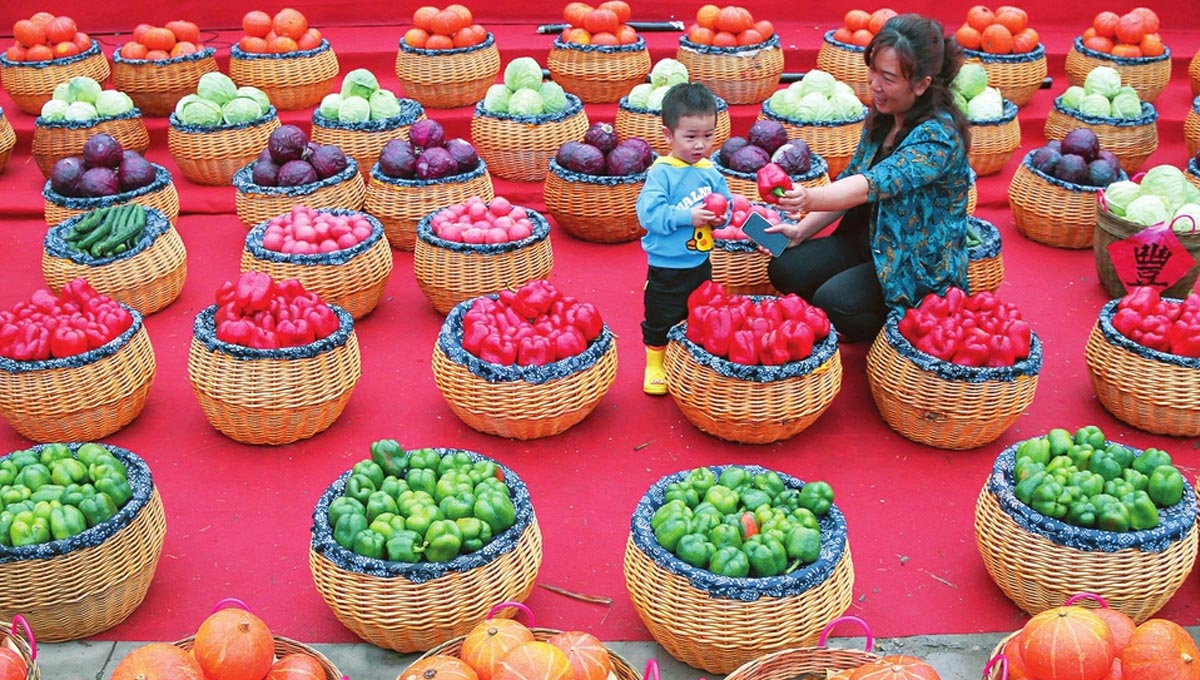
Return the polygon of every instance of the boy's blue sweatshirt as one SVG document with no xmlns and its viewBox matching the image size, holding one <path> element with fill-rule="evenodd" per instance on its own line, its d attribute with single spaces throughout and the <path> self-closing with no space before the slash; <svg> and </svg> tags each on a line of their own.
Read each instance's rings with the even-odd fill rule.
<svg viewBox="0 0 1200 680">
<path fill-rule="evenodd" d="M 701 264 L 707 259 L 713 243 L 710 226 L 692 227 L 691 208 L 703 201 L 706 195 L 715 191 L 732 201 L 731 193 L 725 179 L 707 158 L 692 165 L 672 156 L 660 156 L 648 171 L 645 184 L 636 202 L 636 209 L 640 224 L 647 232 L 641 240 L 650 266 L 679 269 L 691 268 Z"/>
</svg>

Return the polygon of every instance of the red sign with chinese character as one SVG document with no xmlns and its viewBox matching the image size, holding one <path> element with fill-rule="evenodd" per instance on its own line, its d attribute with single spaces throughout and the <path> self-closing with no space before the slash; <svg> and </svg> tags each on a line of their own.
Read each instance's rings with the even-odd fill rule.
<svg viewBox="0 0 1200 680">
<path fill-rule="evenodd" d="M 1195 264 L 1195 260 L 1167 224 L 1158 224 L 1142 230 L 1129 237 L 1113 242 L 1107 246 L 1117 276 L 1127 289 L 1136 286 L 1148 286 L 1164 290 L 1183 278 Z"/>
</svg>

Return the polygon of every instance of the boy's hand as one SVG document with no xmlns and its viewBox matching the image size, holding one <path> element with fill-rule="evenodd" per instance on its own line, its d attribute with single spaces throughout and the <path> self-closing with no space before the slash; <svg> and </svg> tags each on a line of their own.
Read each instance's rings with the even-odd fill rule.
<svg viewBox="0 0 1200 680">
<path fill-rule="evenodd" d="M 709 226 L 721 226 L 724 222 L 724 216 L 719 216 L 706 208 L 702 205 L 697 205 L 691 209 L 692 223 L 692 227 Z"/>
</svg>

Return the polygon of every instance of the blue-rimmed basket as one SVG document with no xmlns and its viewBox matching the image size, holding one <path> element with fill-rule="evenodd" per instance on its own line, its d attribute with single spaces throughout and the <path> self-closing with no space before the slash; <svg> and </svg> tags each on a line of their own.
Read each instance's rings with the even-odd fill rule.
<svg viewBox="0 0 1200 680">
<path fill-rule="evenodd" d="M 88 637 L 113 627 L 126 619 L 142 602 L 151 584 L 161 552 L 166 529 L 165 515 L 160 495 L 145 461 L 131 451 L 114 445 L 101 443 L 103 447 L 125 465 L 132 498 L 110 519 L 69 538 L 17 548 L 0 547 L 0 580 L 7 585 L 0 593 L 0 617 L 9 618 L 17 614 L 25 617 L 42 642 L 60 642 Z M 77 442 L 68 444 L 74 454 L 82 444 Z M 36 446 L 31 450 L 40 451 L 43 446 Z"/>
<path fill-rule="evenodd" d="M 780 295 L 770 282 L 767 270 L 772 257 L 760 251 L 755 243 L 748 238 L 732 239 L 714 237 L 713 247 L 709 254 L 712 271 L 712 280 L 722 284 L 729 294 L 760 295 Z M 755 203 L 751 205 L 762 205 L 771 211 L 776 208 L 762 203 Z M 781 220 L 786 222 L 790 221 L 785 214 L 780 214 Z"/>
<path fill-rule="evenodd" d="M 408 139 L 409 131 L 414 123 L 425 118 L 423 107 L 414 99 L 398 98 L 401 113 L 390 118 L 353 123 L 345 123 L 323 116 L 318 108 L 313 110 L 311 140 L 317 144 L 338 146 L 345 154 L 357 160 L 365 181 L 369 180 L 371 169 L 378 160 L 385 145 L 393 139 Z"/>
<path fill-rule="evenodd" d="M 280 126 L 277 109 L 272 105 L 260 118 L 244 123 L 211 127 L 183 123 L 175 113 L 170 113 L 167 134 L 168 149 L 184 177 L 193 183 L 218 186 L 229 186 L 236 171 L 252 162 L 267 145 L 270 134 Z"/>
<path fill-rule="evenodd" d="M 1159 96 L 1169 83 L 1172 69 L 1170 48 L 1165 46 L 1163 54 L 1151 57 L 1122 57 L 1094 50 L 1085 46 L 1081 36 L 1074 38 L 1071 49 L 1066 53 L 1064 67 L 1067 77 L 1068 85 L 1083 86 L 1089 72 L 1099 66 L 1106 66 L 1114 69 L 1119 73 L 1121 84 L 1133 87 L 1137 92 L 1140 99 L 1147 102 L 1152 102 Z"/>
<path fill-rule="evenodd" d="M 543 197 L 546 208 L 557 224 L 573 236 L 585 241 L 601 243 L 621 243 L 639 239 L 645 232 L 639 222 L 635 207 L 636 201 L 645 183 L 647 171 L 622 176 L 592 175 L 574 172 L 565 168 L 552 158 L 543 188 Z"/>
<path fill-rule="evenodd" d="M 336 208 L 348 210 L 358 210 L 362 208 L 366 192 L 365 185 L 356 160 L 352 157 L 347 157 L 347 166 L 339 173 L 311 183 L 287 187 L 257 185 L 253 180 L 253 161 L 236 171 L 232 179 L 235 190 L 235 203 L 237 215 L 248 229 L 275 216 L 288 212 L 297 205 L 304 205 L 311 208 Z"/>
<path fill-rule="evenodd" d="M 836 178 L 849 163 L 858 147 L 864 127 L 867 110 L 865 106 L 860 116 L 852 120 L 821 122 L 802 121 L 777 114 L 770 106 L 770 98 L 762 102 L 758 120 L 773 120 L 783 125 L 788 134 L 788 139 L 800 139 L 806 142 L 811 150 L 821 156 L 827 165 L 827 173 L 830 178 Z"/>
<path fill-rule="evenodd" d="M 1002 254 L 1002 242 L 1000 232 L 993 223 L 970 215 L 968 221 L 973 229 L 979 236 L 979 243 L 968 247 L 968 289 L 972 294 L 983 291 L 996 292 L 1004 281 L 1005 269 Z"/>
<path fill-rule="evenodd" d="M 1200 50 L 1198 50 L 1189 63 L 1188 74 L 1192 96 L 1200 96 Z"/>
<path fill-rule="evenodd" d="M 4 113 L 3 108 L 0 108 L 0 174 L 6 169 L 7 162 L 16 144 L 16 134 L 11 122 Z"/>
<path fill-rule="evenodd" d="M 107 257 L 93 257 L 70 246 L 65 239 L 84 216 L 75 216 L 48 229 L 44 242 L 41 262 L 43 276 L 49 286 L 56 294 L 74 278 L 84 278 L 97 291 L 129 306 L 145 315 L 150 315 L 170 305 L 181 293 L 187 274 L 187 252 L 179 233 L 161 211 L 146 207 L 146 226 L 140 239 L 135 246 L 122 253 Z"/>
<path fill-rule="evenodd" d="M 18 361 L 0 356 L 0 413 L 19 434 L 34 441 L 42 442 L 95 440 L 121 430 L 141 413 L 156 373 L 155 355 L 139 311 L 127 307 L 133 319 L 128 329 L 104 345 L 77 355 L 40 361 Z"/>
<path fill-rule="evenodd" d="M 777 87 L 784 68 L 784 58 L 778 34 L 756 44 L 730 47 L 705 45 L 680 37 L 675 58 L 685 66 L 691 80 L 705 84 L 715 94 L 730 104 L 758 104 L 769 97 Z"/>
<path fill-rule="evenodd" d="M 251 53 L 243 50 L 235 43 L 231 48 L 229 63 L 229 75 L 238 85 L 256 87 L 265 93 L 272 104 L 280 110 L 288 111 L 309 108 L 319 105 L 324 96 L 330 93 L 339 71 L 338 59 L 328 40 L 322 39 L 321 44 L 315 48 L 284 53 Z"/>
<path fill-rule="evenodd" d="M 1200 94 L 1193 99 L 1191 106 L 1185 116 L 1183 125 L 1184 137 L 1188 155 L 1193 160 L 1200 148 Z"/>
<path fill-rule="evenodd" d="M 724 440 L 747 444 L 766 444 L 788 439 L 808 428 L 826 411 L 840 390 L 842 379 L 842 368 L 836 330 L 815 344 L 810 357 L 776 366 L 738 364 L 710 353 L 686 337 L 687 321 L 670 328 L 664 363 L 668 392 L 687 420 L 705 433 Z"/>
<path fill-rule="evenodd" d="M 1119 300 L 1115 299 L 1103 306 L 1086 342 L 1085 356 L 1092 387 L 1100 403 L 1119 420 L 1151 433 L 1194 438 L 1200 434 L 1200 407 L 1195 398 L 1200 392 L 1200 358 L 1187 357 L 1151 349 L 1123 335 L 1113 327 L 1112 322 Z M 1170 302 L 1180 302 L 1170 298 L 1163 299 Z"/>
<path fill-rule="evenodd" d="M 145 116 L 165 117 L 171 114 L 179 100 L 188 94 L 194 93 L 201 77 L 206 73 L 219 71 L 214 48 L 205 47 L 193 53 L 159 60 L 123 58 L 119 46 L 112 54 L 112 77 L 114 89 L 126 92 Z"/>
<path fill-rule="evenodd" d="M 966 211 L 969 215 L 974 214 L 978 204 L 978 197 L 977 176 L 974 170 L 970 170 L 971 181 L 968 193 L 968 201 Z"/>
<path fill-rule="evenodd" d="M 851 87 L 864 105 L 870 105 L 873 99 L 868 82 L 868 71 L 864 60 L 865 47 L 842 42 L 835 39 L 836 30 L 829 30 L 824 33 L 822 43 L 819 48 L 816 59 L 816 67 L 833 75 L 835 79 L 845 83 Z"/>
<path fill-rule="evenodd" d="M 485 161 L 481 161 L 474 170 L 446 177 L 428 180 L 395 178 L 383 174 L 378 163 L 374 163 L 368 176 L 363 209 L 381 221 L 390 246 L 400 250 L 414 251 L 418 224 L 429 213 L 431 207 L 442 207 L 464 203 L 473 195 L 489 203 L 495 196 L 492 180 Z"/>
<path fill-rule="evenodd" d="M 96 134 L 107 133 L 116 139 L 124 150 L 132 150 L 144 154 L 150 145 L 149 134 L 139 109 L 135 108 L 117 116 L 100 117 L 86 121 L 74 121 L 70 120 L 50 121 L 40 116 L 36 119 L 31 152 L 44 177 L 48 178 L 56 162 L 66 157 L 80 155 L 87 140 Z"/>
<path fill-rule="evenodd" d="M 77 76 L 86 76 L 102 84 L 110 77 L 110 68 L 97 40 L 93 39 L 89 47 L 76 55 L 45 61 L 15 62 L 0 54 L 0 82 L 20 110 L 30 115 L 39 116 L 42 106 L 52 98 L 54 87 Z"/>
<path fill-rule="evenodd" d="M 340 622 L 360 637 L 380 647 L 403 653 L 424 651 L 468 633 L 473 626 L 486 619 L 491 608 L 500 601 L 522 601 L 530 595 L 542 562 L 542 536 L 526 485 L 514 471 L 493 460 L 504 475 L 516 513 L 516 524 L 498 535 L 480 550 L 445 562 L 402 563 L 362 557 L 336 544 L 328 523 L 328 505 L 343 493 L 351 471 L 341 474 L 321 495 L 313 513 L 312 535 L 308 563 L 318 591 Z M 462 450 L 437 448 L 442 456 Z M 484 456 L 466 450 L 473 459 L 486 460 Z"/>
<path fill-rule="evenodd" d="M 619 100 L 613 126 L 619 138 L 638 137 L 647 141 L 658 155 L 666 155 L 670 153 L 670 145 L 662 132 L 663 125 L 661 111 L 637 107 L 630 104 L 627 96 L 622 96 Z M 712 148 L 717 149 L 729 139 L 731 132 L 731 122 L 728 104 L 723 99 L 716 97 L 717 111 L 716 125 L 713 136 Z"/>
<path fill-rule="evenodd" d="M 653 484 L 634 510 L 624 561 L 625 583 L 638 615 L 656 641 L 674 658 L 712 673 L 728 673 L 751 660 L 775 651 L 816 644 L 823 628 L 851 605 L 854 575 L 845 517 L 835 503 L 820 520 L 821 546 L 819 560 L 785 575 L 762 578 L 737 578 L 720 576 L 681 561 L 657 542 L 649 523 L 655 511 L 664 504 L 667 485 L 684 479 L 687 470 L 668 475 Z M 787 488 L 801 489 L 805 482 L 780 472 Z M 754 475 L 767 470 L 757 466 L 743 466 Z M 726 466 L 711 467 L 718 475 Z"/>
<path fill-rule="evenodd" d="M 1101 187 L 1066 182 L 1034 168 L 1032 164 L 1033 151 L 1029 151 L 1015 171 L 1009 186 L 1008 195 L 1017 231 L 1032 240 L 1053 247 L 1078 249 L 1092 247 L 1096 223 L 1096 200 Z M 1122 169 L 1117 179 L 1125 181 L 1129 177 Z"/>
<path fill-rule="evenodd" d="M 0 619 L 0 646 L 15 651 L 17 655 L 24 664 L 27 670 L 20 680 L 41 680 L 41 670 L 37 662 L 38 652 L 37 642 L 30 626 L 21 614 L 11 615 L 12 622 Z"/>
<path fill-rule="evenodd" d="M 215 429 L 231 439 L 246 444 L 281 445 L 312 437 L 330 427 L 342 413 L 361 375 L 361 359 L 353 319 L 346 310 L 330 306 L 339 319 L 339 328 L 327 337 L 303 346 L 277 349 L 255 349 L 223 342 L 216 337 L 214 318 L 217 307 L 213 305 L 201 310 L 195 317 L 188 359 L 188 375 L 195 395 L 206 417 Z"/>
<path fill-rule="evenodd" d="M 1194 156 L 1188 163 L 1186 169 L 1185 176 L 1188 181 L 1199 189 L 1200 189 L 1200 164 Z"/>
<path fill-rule="evenodd" d="M 725 178 L 731 192 L 741 194 L 745 196 L 752 201 L 762 201 L 763 197 L 758 193 L 757 177 L 756 173 L 739 172 L 731 169 L 721 163 L 719 151 L 714 151 L 710 158 L 713 164 Z M 821 155 L 810 150 L 810 167 L 808 173 L 789 175 L 793 183 L 809 187 L 825 186 L 831 183 L 830 176 L 828 172 L 828 165 Z"/>
<path fill-rule="evenodd" d="M 442 50 L 434 50 L 410 47 L 401 37 L 395 63 L 395 72 L 406 96 L 418 101 L 427 108 L 455 108 L 475 103 L 483 99 L 489 86 L 495 83 L 500 70 L 500 54 L 493 34 L 489 31 L 483 42 L 473 46 Z"/>
<path fill-rule="evenodd" d="M 968 156 L 969 165 L 980 177 L 997 173 L 1002 170 L 1019 146 L 1021 135 L 1017 105 L 1011 101 L 1003 101 L 1003 114 L 999 118 L 992 120 L 971 121 L 971 144 Z"/>
<path fill-rule="evenodd" d="M 1000 90 L 1003 99 L 1011 101 L 1018 107 L 1025 105 L 1041 87 L 1048 72 L 1046 50 L 1040 42 L 1032 51 L 1020 54 L 994 54 L 973 50 L 964 50 L 965 61 L 981 64 L 987 73 L 989 85 Z"/>
<path fill-rule="evenodd" d="M 1153 105 L 1145 101 L 1141 103 L 1142 111 L 1138 118 L 1119 119 L 1086 115 L 1079 111 L 1068 109 L 1062 105 L 1062 95 L 1054 99 L 1052 110 L 1048 111 L 1044 127 L 1044 133 L 1047 140 L 1062 140 L 1071 130 L 1087 127 L 1097 135 L 1101 147 L 1117 155 L 1122 169 L 1131 175 L 1137 172 L 1158 147 L 1158 137 L 1157 122 L 1159 115 Z"/>
<path fill-rule="evenodd" d="M 393 267 L 393 258 L 381 223 L 369 214 L 358 211 L 334 209 L 323 209 L 317 212 L 335 215 L 354 215 L 364 217 L 371 225 L 371 236 L 353 246 L 328 253 L 299 254 L 274 251 L 262 246 L 269 222 L 261 223 L 247 233 L 240 263 L 241 272 L 257 271 L 269 274 L 273 280 L 298 279 L 307 291 L 315 293 L 325 302 L 345 309 L 355 320 L 375 310 L 382 296 Z"/>
<path fill-rule="evenodd" d="M 48 179 L 41 192 L 44 199 L 43 211 L 47 226 L 53 226 L 73 217 L 90 211 L 97 208 L 107 207 L 132 202 L 161 211 L 173 224 L 178 218 L 180 210 L 179 196 L 168 170 L 160 165 L 151 163 L 155 169 L 156 177 L 152 183 L 134 190 L 103 197 L 68 197 L 54 191 Z"/>
<path fill-rule="evenodd" d="M 413 264 L 415 275 L 420 288 L 433 307 L 441 314 L 448 314 L 455 305 L 466 300 L 508 288 L 516 288 L 531 280 L 548 278 L 554 262 L 549 225 L 544 216 L 534 210 L 525 208 L 533 227 L 532 234 L 525 239 L 499 244 L 470 244 L 448 241 L 433 234 L 432 219 L 437 211 L 427 214 L 417 225 Z"/>
<path fill-rule="evenodd" d="M 897 324 L 903 314 L 893 309 L 867 354 L 867 375 L 874 401 L 881 415 L 889 427 L 913 441 L 938 448 L 958 450 L 972 449 L 991 442 L 1001 436 L 1032 402 L 1042 364 L 1042 344 L 1037 335 L 1032 335 L 1030 356 L 1008 367 L 968 367 L 941 360 L 918 350 L 899 332 Z"/>
<path fill-rule="evenodd" d="M 497 436 L 523 440 L 537 439 L 560 434 L 589 416 L 614 383 L 617 366 L 617 350 L 615 338 L 607 325 L 582 354 L 541 366 L 500 365 L 481 360 L 462 347 L 462 320 L 474 299 L 456 304 L 446 317 L 433 350 L 433 370 L 435 382 L 452 411 L 467 425 L 478 431 Z"/>
<path fill-rule="evenodd" d="M 1131 288 L 1143 284 L 1140 273 L 1131 281 L 1124 280 L 1113 263 L 1109 247 L 1116 242 L 1129 238 L 1146 229 L 1145 225 L 1131 221 L 1108 210 L 1103 191 L 1099 191 L 1095 211 L 1096 217 L 1093 244 L 1093 251 L 1098 281 L 1111 298 L 1123 297 Z M 1182 216 L 1167 220 L 1159 225 L 1170 227 L 1179 243 L 1195 261 L 1180 278 L 1170 285 L 1160 289 L 1161 296 L 1179 298 L 1186 297 L 1193 289 L 1200 275 L 1200 232 L 1194 222 Z M 1188 230 L 1174 231 L 1177 221 Z"/>
<path fill-rule="evenodd" d="M 1086 592 L 1101 595 L 1113 609 L 1122 611 L 1139 624 L 1163 607 L 1190 573 L 1197 554 L 1197 497 L 1190 483 L 1184 483 L 1184 498 L 1171 508 L 1159 509 L 1159 527 L 1142 531 L 1114 532 L 1077 527 L 1044 515 L 1021 502 L 1014 494 L 1015 443 L 1004 449 L 997 458 L 977 501 L 974 526 L 977 546 L 988 573 L 1008 598 L 1031 615 L 1059 606 L 1075 593 Z"/>
<path fill-rule="evenodd" d="M 652 67 L 646 41 L 639 35 L 634 43 L 618 45 L 598 45 L 564 42 L 560 36 L 555 38 L 547 58 L 547 67 L 553 79 L 566 91 L 576 95 L 585 103 L 609 103 L 617 101 L 629 93 L 634 86 L 644 82 Z"/>
<path fill-rule="evenodd" d="M 514 181 L 529 182 L 543 181 L 548 171 L 548 163 L 566 141 L 582 140 L 588 126 L 588 118 L 581 101 L 576 95 L 566 92 L 567 106 L 560 113 L 522 116 L 486 111 L 481 100 L 476 104 L 471 122 L 471 139 L 475 145 L 479 156 L 487 163 L 489 170 L 494 176 Z"/>
</svg>

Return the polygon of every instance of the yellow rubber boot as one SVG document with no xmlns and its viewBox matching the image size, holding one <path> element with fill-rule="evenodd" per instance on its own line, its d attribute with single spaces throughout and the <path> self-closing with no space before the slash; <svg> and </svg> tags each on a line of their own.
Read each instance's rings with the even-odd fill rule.
<svg viewBox="0 0 1200 680">
<path fill-rule="evenodd" d="M 667 394 L 666 377 L 663 362 L 665 352 L 664 348 L 646 346 L 646 364 L 643 388 L 645 394 L 659 396 Z"/>
</svg>

